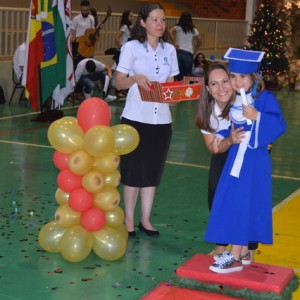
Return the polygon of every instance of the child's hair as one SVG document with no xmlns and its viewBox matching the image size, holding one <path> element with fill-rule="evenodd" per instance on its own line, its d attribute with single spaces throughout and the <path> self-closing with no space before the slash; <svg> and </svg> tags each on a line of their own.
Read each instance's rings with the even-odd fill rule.
<svg viewBox="0 0 300 300">
<path fill-rule="evenodd" d="M 224 70 L 228 76 L 229 81 L 229 73 L 227 68 L 225 64 L 217 62 L 213 62 L 205 69 L 204 82 L 202 88 L 197 110 L 196 119 L 196 125 L 201 129 L 214 133 L 215 129 L 211 127 L 210 121 L 210 117 L 214 112 L 215 99 L 212 96 L 207 89 L 209 82 L 209 77 L 212 71 L 217 70 Z M 231 100 L 227 103 L 220 116 L 215 116 L 218 117 L 225 118 L 228 114 L 230 106 L 234 100 L 235 96 L 234 91 Z"/>
<path fill-rule="evenodd" d="M 251 79 L 253 84 L 252 83 L 251 93 L 252 91 L 252 96 L 254 99 L 257 98 L 260 93 L 265 89 L 265 84 L 262 78 L 259 73 L 251 73 L 249 75 Z"/>
</svg>

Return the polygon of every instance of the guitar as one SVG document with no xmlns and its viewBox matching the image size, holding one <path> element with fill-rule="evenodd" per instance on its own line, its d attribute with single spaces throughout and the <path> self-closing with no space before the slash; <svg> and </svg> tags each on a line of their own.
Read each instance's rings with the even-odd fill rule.
<svg viewBox="0 0 300 300">
<path fill-rule="evenodd" d="M 103 21 L 94 29 L 87 29 L 85 33 L 85 35 L 81 36 L 76 39 L 76 42 L 78 42 L 78 48 L 77 52 L 83 57 L 92 57 L 95 51 L 95 47 L 96 43 L 99 39 L 99 32 L 102 26 L 112 14 L 112 11 L 111 6 L 108 6 L 108 11 L 107 9 L 106 15 Z"/>
</svg>

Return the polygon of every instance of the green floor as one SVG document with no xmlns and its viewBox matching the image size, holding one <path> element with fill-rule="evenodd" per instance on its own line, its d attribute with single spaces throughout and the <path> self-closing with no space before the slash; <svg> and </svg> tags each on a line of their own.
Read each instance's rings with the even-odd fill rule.
<svg viewBox="0 0 300 300">
<path fill-rule="evenodd" d="M 172 142 L 162 182 L 157 192 L 152 221 L 162 234 L 159 238 L 150 238 L 139 232 L 137 238 L 128 240 L 126 255 L 118 261 L 103 261 L 93 253 L 85 260 L 79 263 L 70 263 L 63 259 L 60 254 L 51 254 L 42 250 L 37 241 L 38 232 L 43 225 L 53 220 L 57 206 L 54 195 L 57 188 L 56 180 L 58 171 L 53 164 L 52 157 L 54 150 L 50 147 L 47 137 L 48 124 L 30 121 L 36 116 L 31 110 L 15 100 L 10 107 L 6 104 L 0 106 L 0 143 L 1 155 L 0 159 L 1 171 L 0 206 L 1 217 L 0 232 L 0 299 L 45 300 L 52 299 L 102 299 L 138 299 L 161 282 L 170 280 L 177 267 L 197 253 L 208 253 L 213 247 L 203 241 L 208 214 L 207 201 L 207 175 L 210 156 L 204 147 L 201 135 L 193 123 L 197 102 L 181 103 L 171 108 L 174 122 Z M 272 149 L 274 206 L 284 199 L 300 187 L 300 158 L 299 154 L 300 120 L 300 93 L 284 90 L 276 93 L 279 100 L 288 124 L 288 132 L 274 144 Z M 110 104 L 113 117 L 111 125 L 118 124 L 124 101 Z M 67 105 L 63 108 L 65 116 L 76 116 L 77 109 Z M 135 222 L 139 222 L 138 214 Z"/>
</svg>

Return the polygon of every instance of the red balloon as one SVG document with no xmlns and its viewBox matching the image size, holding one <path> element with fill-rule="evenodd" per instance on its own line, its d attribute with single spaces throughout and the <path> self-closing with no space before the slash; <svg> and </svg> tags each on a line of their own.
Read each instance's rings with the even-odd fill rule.
<svg viewBox="0 0 300 300">
<path fill-rule="evenodd" d="M 103 228 L 106 222 L 106 218 L 105 214 L 100 208 L 94 207 L 86 211 L 81 214 L 81 224 L 86 230 L 91 232 L 95 232 Z"/>
<path fill-rule="evenodd" d="M 111 118 L 111 114 L 110 109 L 107 103 L 103 100 L 99 98 L 90 98 L 82 102 L 78 109 L 77 116 L 77 120 L 78 124 L 84 132 L 88 131 L 91 127 L 98 125 L 100 125 L 109 126 Z"/>
<path fill-rule="evenodd" d="M 63 170 L 58 174 L 57 179 L 57 183 L 60 189 L 61 189 L 65 192 L 71 192 L 75 189 L 81 187 L 81 184 L 82 176 L 77 175 L 73 173 L 69 170 Z"/>
<path fill-rule="evenodd" d="M 79 188 L 72 191 L 69 196 L 69 206 L 74 210 L 78 212 L 82 212 L 86 211 L 93 206 L 93 195 L 84 189 L 83 188 Z"/>
<path fill-rule="evenodd" d="M 60 170 L 64 170 L 69 168 L 68 165 L 69 158 L 69 154 L 63 153 L 59 151 L 56 150 L 53 155 L 53 162 L 56 168 Z"/>
</svg>

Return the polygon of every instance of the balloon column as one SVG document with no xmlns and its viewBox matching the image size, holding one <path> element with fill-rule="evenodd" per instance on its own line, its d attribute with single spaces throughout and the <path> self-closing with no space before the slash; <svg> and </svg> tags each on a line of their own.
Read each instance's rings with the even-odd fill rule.
<svg viewBox="0 0 300 300">
<path fill-rule="evenodd" d="M 91 98 L 84 101 L 78 108 L 77 118 L 71 117 L 64 117 L 52 123 L 48 130 L 48 140 L 55 150 L 53 157 L 53 162 L 56 168 L 60 171 L 57 177 L 57 183 L 58 187 L 54 196 L 59 206 L 55 213 L 55 220 L 48 223 L 41 228 L 38 239 L 40 245 L 44 250 L 54 253 L 60 252 L 65 259 L 71 262 L 78 262 L 86 259 L 92 250 L 101 258 L 105 260 L 117 260 L 125 254 L 128 234 L 124 223 L 124 211 L 119 207 L 120 197 L 117 187 L 120 181 L 120 174 L 118 170 L 120 156 L 132 152 L 137 146 L 139 142 L 139 135 L 133 127 L 122 124 L 109 127 L 111 115 L 109 107 L 106 102 L 98 98 Z"/>
</svg>

